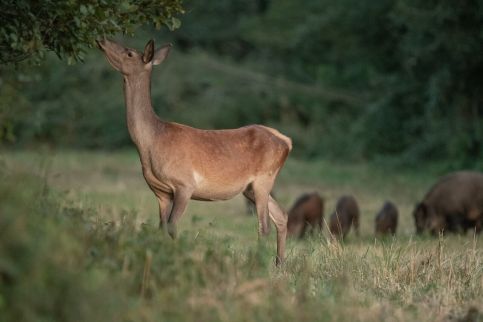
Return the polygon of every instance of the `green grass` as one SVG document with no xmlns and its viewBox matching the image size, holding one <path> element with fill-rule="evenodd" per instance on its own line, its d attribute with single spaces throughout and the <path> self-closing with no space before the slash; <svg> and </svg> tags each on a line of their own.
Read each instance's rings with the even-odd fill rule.
<svg viewBox="0 0 483 322">
<path fill-rule="evenodd" d="M 258 243 L 256 217 L 247 215 L 242 198 L 216 203 L 191 202 L 179 225 L 180 238 L 174 242 L 157 230 L 157 202 L 142 178 L 138 158 L 133 150 L 113 153 L 61 151 L 36 152 L 4 151 L 0 154 L 0 257 L 0 321 L 268 321 L 409 321 L 438 321 L 463 316 L 471 306 L 481 309 L 483 290 L 483 241 L 472 236 L 449 236 L 437 239 L 415 237 L 411 212 L 414 204 L 437 177 L 438 171 L 429 167 L 407 170 L 398 170 L 367 164 L 337 164 L 332 162 L 289 160 L 279 178 L 274 192 L 285 209 L 303 192 L 318 190 L 326 200 L 326 218 L 331 213 L 338 196 L 351 192 L 359 202 L 362 214 L 360 238 L 350 235 L 345 244 L 331 243 L 322 235 L 304 241 L 288 240 L 286 264 L 280 269 L 274 267 L 275 242 L 274 233 L 266 240 Z M 373 217 L 384 200 L 393 200 L 401 212 L 397 237 L 376 241 L 373 236 Z"/>
</svg>

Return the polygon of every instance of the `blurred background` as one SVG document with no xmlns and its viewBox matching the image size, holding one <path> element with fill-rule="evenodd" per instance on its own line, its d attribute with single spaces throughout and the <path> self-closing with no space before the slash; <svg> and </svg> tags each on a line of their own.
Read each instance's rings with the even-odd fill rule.
<svg viewBox="0 0 483 322">
<path fill-rule="evenodd" d="M 414 236 L 413 208 L 438 178 L 452 170 L 469 169 L 483 170 L 483 0 L 304 0 L 185 0 L 0 0 L 0 321 L 355 321 L 476 321 L 483 311 L 483 240 L 477 235 Z M 105 35 L 140 51 L 152 37 L 158 46 L 171 41 L 174 46 L 167 60 L 153 70 L 152 101 L 160 118 L 206 129 L 232 128 L 254 123 L 271 125 L 292 138 L 294 148 L 273 188 L 279 204 L 288 211 L 302 193 L 317 191 L 325 200 L 325 220 L 329 219 L 340 195 L 355 195 L 361 211 L 361 236 L 351 233 L 341 244 L 332 242 L 327 229 L 301 242 L 292 237 L 287 244 L 287 264 L 280 270 L 274 268 L 275 228 L 266 243 L 257 242 L 257 218 L 246 206 L 242 197 L 215 203 L 191 201 L 180 223 L 180 239 L 174 242 L 158 230 L 158 203 L 142 177 L 138 156 L 128 134 L 121 75 L 110 66 L 94 42 Z M 374 216 L 388 199 L 399 208 L 398 235 L 384 239 L 374 238 Z"/>
<path fill-rule="evenodd" d="M 361 160 L 387 162 L 393 165 L 413 166 L 423 162 L 442 162 L 448 169 L 481 167 L 483 147 L 483 17 L 481 0 L 422 2 L 410 0 L 341 1 L 309 0 L 302 3 L 291 0 L 224 0 L 205 2 L 188 0 L 183 3 L 185 14 L 180 16 L 181 27 L 173 31 L 146 27 L 136 30 L 135 37 L 124 36 L 116 39 L 141 51 L 149 38 L 154 38 L 157 45 L 172 41 L 174 47 L 168 60 L 154 71 L 152 89 L 153 104 L 160 118 L 202 128 L 231 128 L 253 123 L 263 123 L 277 128 L 294 139 L 293 157 L 308 159 L 319 158 L 350 161 Z M 2 66 L 0 77 L 0 143 L 11 148 L 37 148 L 41 146 L 72 149 L 94 149 L 111 150 L 132 147 L 126 127 L 121 76 L 110 67 L 101 53 L 93 47 L 82 57 L 83 61 L 70 65 L 50 53 L 40 65 L 22 63 Z"/>
</svg>

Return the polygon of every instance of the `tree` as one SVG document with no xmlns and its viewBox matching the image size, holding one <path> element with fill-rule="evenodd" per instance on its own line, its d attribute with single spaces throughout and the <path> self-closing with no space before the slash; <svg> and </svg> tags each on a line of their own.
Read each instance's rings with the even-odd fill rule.
<svg viewBox="0 0 483 322">
<path fill-rule="evenodd" d="M 90 0 L 86 1 L 74 0 L 59 1 L 53 0 L 36 1 L 32 0 L 0 0 L 0 51 L 0 63 L 5 64 L 16 63 L 27 59 L 36 62 L 41 61 L 47 51 L 53 51 L 61 59 L 66 59 L 69 63 L 82 60 L 87 49 L 93 46 L 95 39 L 121 33 L 133 33 L 136 27 L 145 24 L 152 23 L 158 28 L 165 25 L 172 29 L 179 27 L 180 23 L 176 16 L 183 13 L 182 0 L 122 0 Z"/>
</svg>

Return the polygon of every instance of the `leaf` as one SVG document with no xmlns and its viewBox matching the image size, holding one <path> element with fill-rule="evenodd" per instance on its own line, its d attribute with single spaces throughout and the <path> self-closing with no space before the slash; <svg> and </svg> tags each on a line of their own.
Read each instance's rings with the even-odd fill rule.
<svg viewBox="0 0 483 322">
<path fill-rule="evenodd" d="M 80 11 L 83 15 L 87 15 L 88 11 L 85 5 L 81 4 L 80 7 Z"/>
<path fill-rule="evenodd" d="M 173 30 L 177 29 L 181 26 L 181 22 L 178 18 L 174 17 L 172 17 L 171 20 L 171 24 L 170 29 Z"/>
</svg>

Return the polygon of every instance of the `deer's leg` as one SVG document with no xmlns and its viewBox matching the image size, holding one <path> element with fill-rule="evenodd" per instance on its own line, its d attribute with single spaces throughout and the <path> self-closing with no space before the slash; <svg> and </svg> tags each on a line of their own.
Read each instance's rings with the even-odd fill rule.
<svg viewBox="0 0 483 322">
<path fill-rule="evenodd" d="M 171 208 L 171 199 L 172 199 L 171 195 L 163 192 L 156 192 L 156 196 L 158 201 L 159 209 L 159 228 L 164 229 L 166 233 L 167 231 L 167 225 L 170 212 Z"/>
<path fill-rule="evenodd" d="M 278 266 L 282 264 L 284 260 L 285 247 L 287 234 L 287 224 L 288 218 L 287 214 L 283 211 L 275 200 L 269 195 L 268 207 L 269 211 L 269 215 L 274 223 L 276 227 L 277 233 L 277 250 L 276 265 Z"/>
<path fill-rule="evenodd" d="M 188 203 L 191 198 L 192 191 L 188 189 L 180 189 L 174 192 L 173 201 L 173 206 L 169 217 L 167 226 L 168 232 L 173 239 L 175 239 L 177 235 L 176 224 L 179 219 L 185 211 Z"/>
<path fill-rule="evenodd" d="M 255 191 L 249 186 L 243 193 L 246 198 L 254 203 L 257 212 L 258 224 L 258 232 L 259 238 L 263 236 L 268 234 L 268 230 L 267 221 L 264 217 L 268 217 L 268 195 L 265 197 L 259 193 L 258 200 L 256 197 Z M 264 202 L 266 206 L 262 206 Z"/>
<path fill-rule="evenodd" d="M 268 206 L 269 194 L 272 186 L 268 181 L 264 180 L 257 181 L 252 184 L 253 197 L 254 199 L 258 217 L 259 228 L 258 232 L 260 237 L 265 236 L 269 234 L 268 219 Z"/>
</svg>

